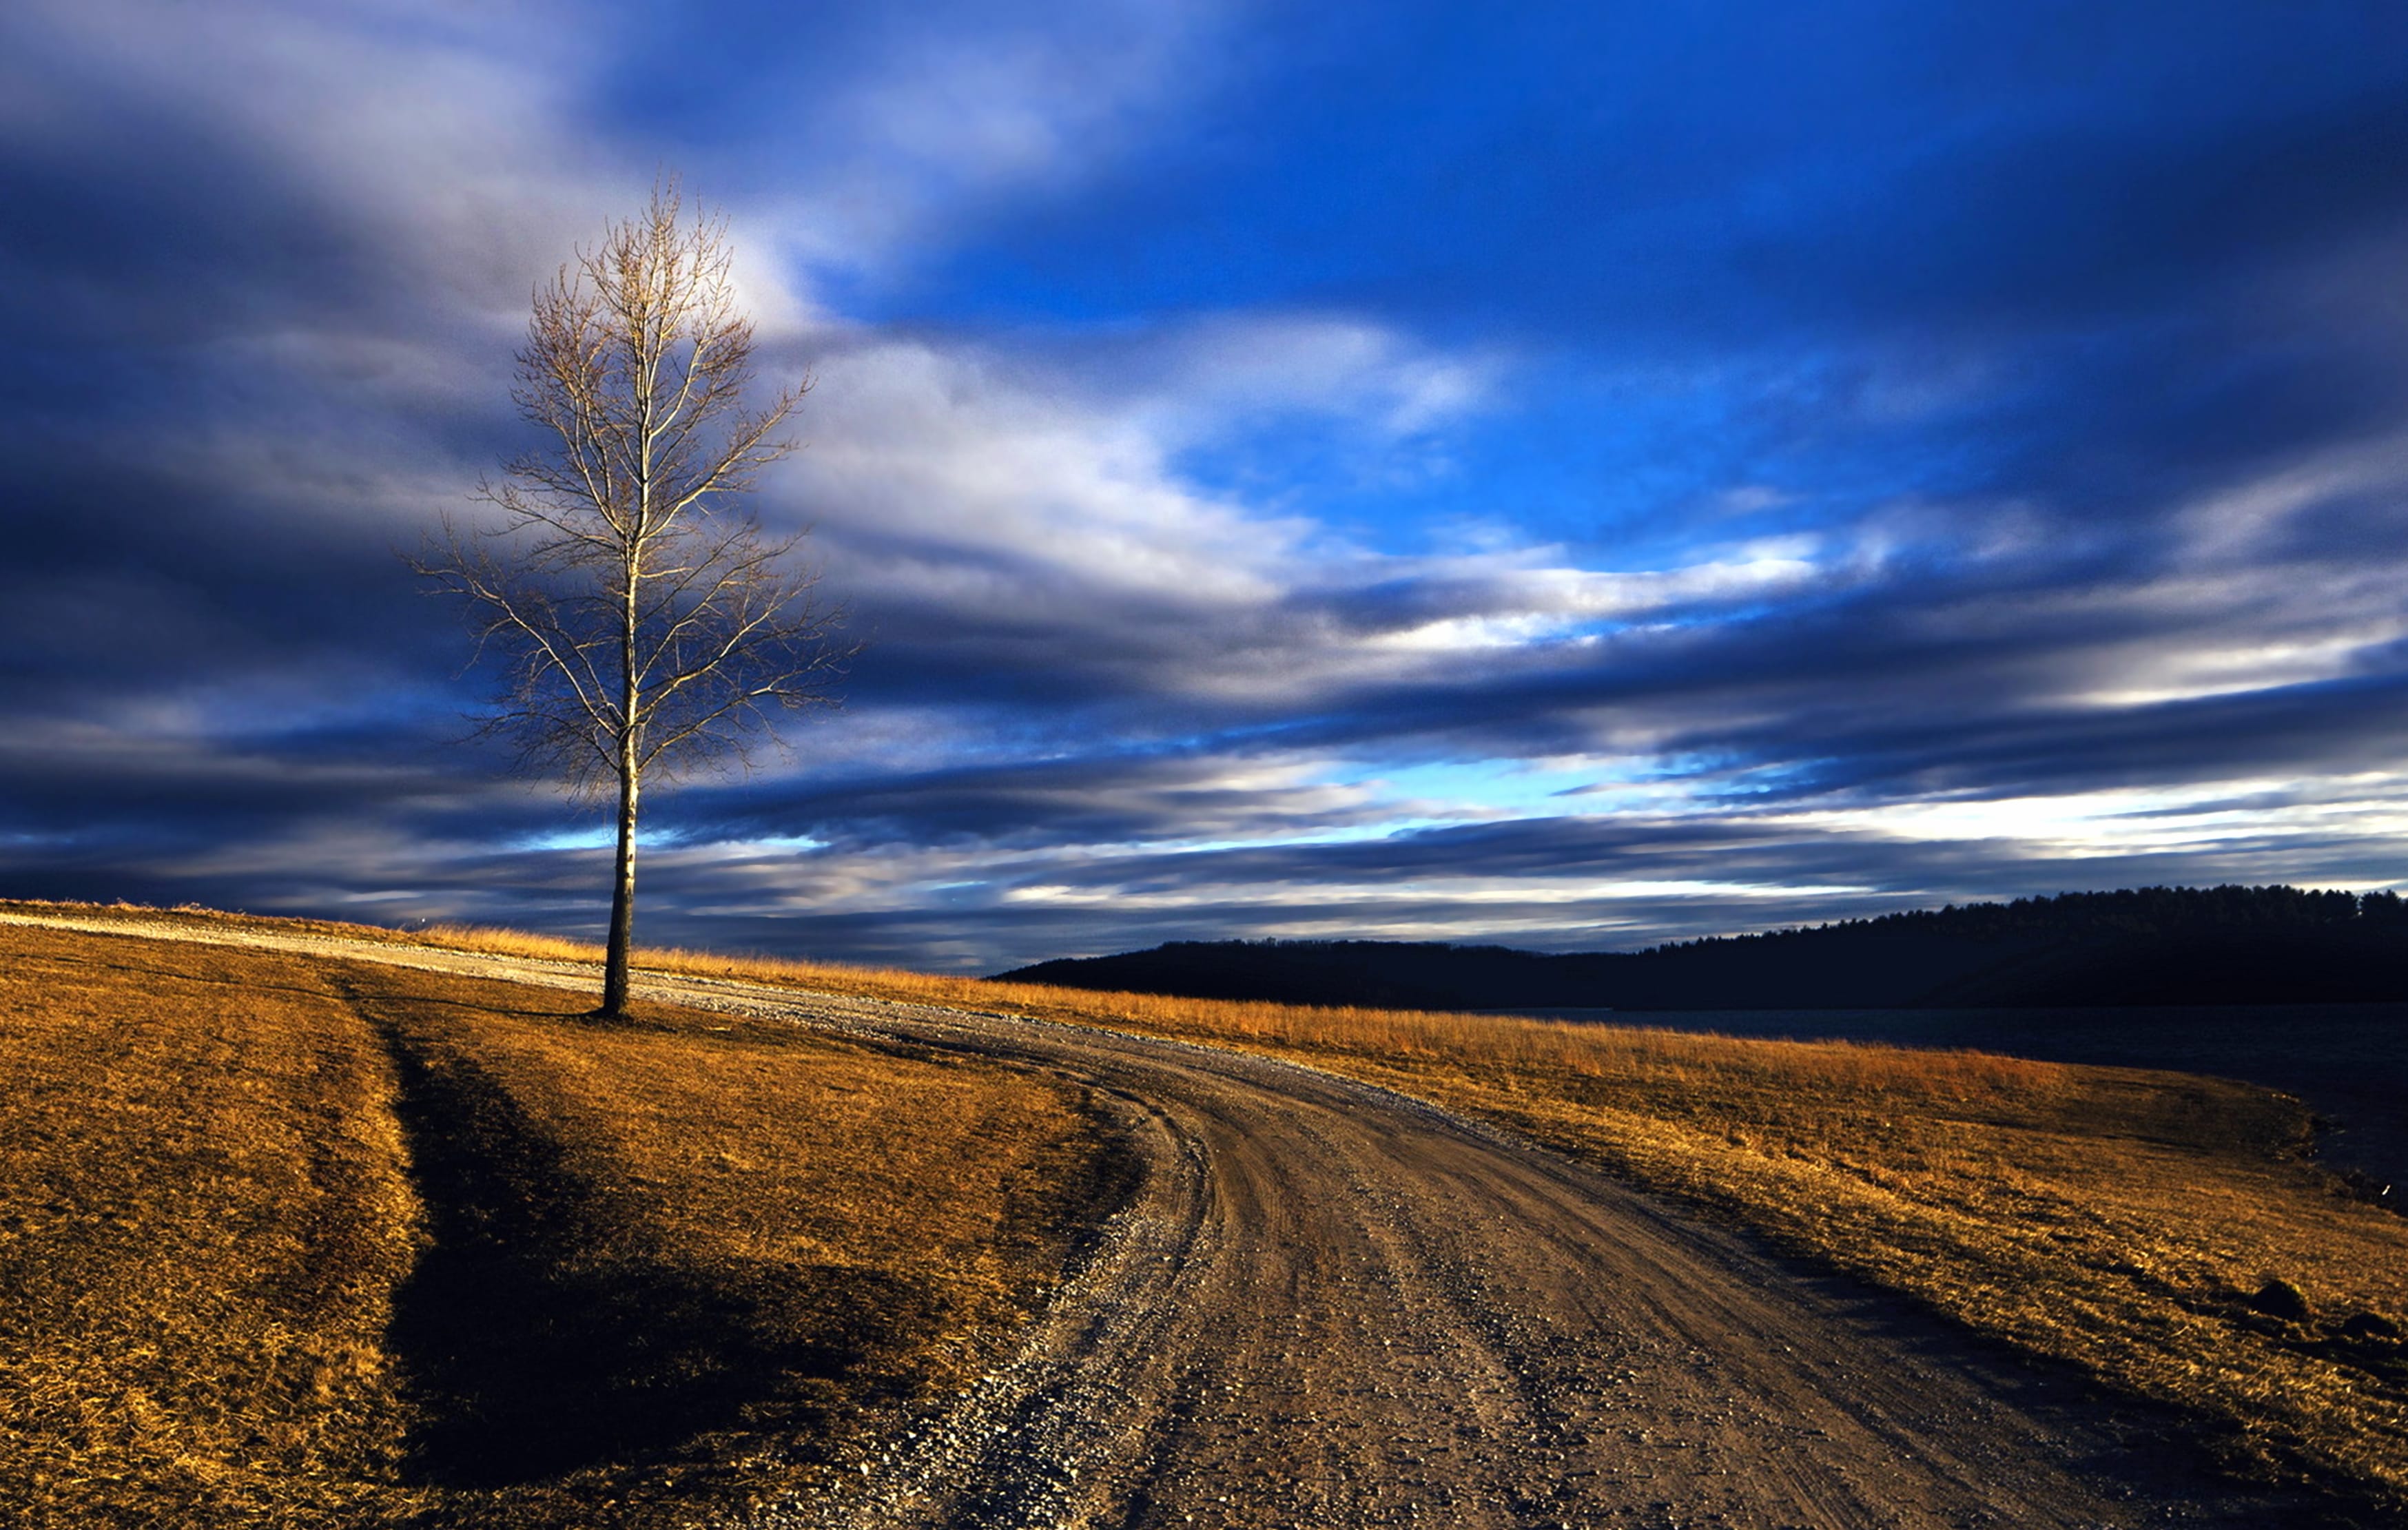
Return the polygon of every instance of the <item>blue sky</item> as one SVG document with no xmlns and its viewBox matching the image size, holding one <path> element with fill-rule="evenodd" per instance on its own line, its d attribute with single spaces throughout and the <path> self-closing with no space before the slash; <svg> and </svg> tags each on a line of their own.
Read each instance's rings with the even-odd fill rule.
<svg viewBox="0 0 2408 1530">
<path fill-rule="evenodd" d="M 652 797 L 642 930 L 664 939 L 974 970 L 1192 937 L 1360 935 L 1593 949 L 1982 897 L 2170 881 L 2401 886 L 2408 864 L 2408 15 L 2390 6 L 1523 6 L 1502 19 L 1450 7 L 417 5 L 26 3 L 0 17 L 0 894 L 176 899 L 386 921 L 460 917 L 591 933 L 607 903 L 596 822 L 467 731 L 483 693 L 456 613 L 422 597 L 396 556 L 525 441 L 506 393 L 531 287 L 671 170 L 730 218 L 767 379 L 813 377 L 798 453 L 752 496 L 772 529 L 800 529 L 868 642 L 839 713 L 792 733 L 792 756 Z"/>
</svg>

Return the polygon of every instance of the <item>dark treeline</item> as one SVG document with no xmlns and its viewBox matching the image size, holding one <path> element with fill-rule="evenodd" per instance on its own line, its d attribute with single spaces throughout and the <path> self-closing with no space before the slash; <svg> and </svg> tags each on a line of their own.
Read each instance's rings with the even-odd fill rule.
<svg viewBox="0 0 2408 1530">
<path fill-rule="evenodd" d="M 2408 1001 L 2408 903 L 2394 894 L 2228 886 L 2208 889 L 2150 888 L 1957 906 L 1753 935 L 1696 940 L 1624 953 L 1539 954 L 1501 947 L 1346 940 L 1181 942 L 1123 955 L 1047 962 L 1001 975 L 1017 980 L 1193 996 L 1448 1009 L 1599 1008 L 1636 1009 L 1975 1008 Z"/>
</svg>

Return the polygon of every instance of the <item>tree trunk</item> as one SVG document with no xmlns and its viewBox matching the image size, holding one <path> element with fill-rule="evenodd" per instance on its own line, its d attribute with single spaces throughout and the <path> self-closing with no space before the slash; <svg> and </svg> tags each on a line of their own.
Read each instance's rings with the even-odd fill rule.
<svg viewBox="0 0 2408 1530">
<path fill-rule="evenodd" d="M 623 747 L 620 767 L 620 784 L 614 894 L 605 967 L 603 994 L 597 1014 L 606 1019 L 624 1015 L 628 998 L 633 922 L 638 787 L 638 771 L 632 748 Z"/>
<path fill-rule="evenodd" d="M 648 514 L 649 456 L 638 473 L 637 534 L 627 548 L 619 614 L 623 626 L 620 648 L 621 705 L 617 746 L 619 794 L 613 904 L 599 1016 L 608 1020 L 623 1017 L 627 1007 L 632 941 L 642 716 L 638 657 L 638 602 L 642 567 L 642 528 Z"/>
</svg>

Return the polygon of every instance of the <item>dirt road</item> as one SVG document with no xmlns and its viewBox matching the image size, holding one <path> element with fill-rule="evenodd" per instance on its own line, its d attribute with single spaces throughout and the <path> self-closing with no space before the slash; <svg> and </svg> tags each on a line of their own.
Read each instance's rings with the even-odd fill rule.
<svg viewBox="0 0 2408 1530">
<path fill-rule="evenodd" d="M 2226 1496 L 2179 1465 L 2154 1463 L 2145 1432 L 2057 1378 L 2020 1370 L 1874 1297 L 1802 1275 L 1601 1176 L 1418 1103 L 1314 1071 L 1222 1051 L 1065 1026 L 694 979 L 647 978 L 639 993 L 895 1041 L 973 1051 L 1082 1080 L 1114 1110 L 1138 1166 L 1133 1196 L 1010 1362 L 941 1415 L 900 1422 L 836 1493 L 766 1509 L 747 1524 L 770 1527 L 1439 1526 L 2022 1527 L 2281 1523 L 2283 1506 Z M 321 953 L 564 986 L 592 987 L 592 974 L 556 964 L 293 937 L 48 919 L 29 922 Z"/>
</svg>

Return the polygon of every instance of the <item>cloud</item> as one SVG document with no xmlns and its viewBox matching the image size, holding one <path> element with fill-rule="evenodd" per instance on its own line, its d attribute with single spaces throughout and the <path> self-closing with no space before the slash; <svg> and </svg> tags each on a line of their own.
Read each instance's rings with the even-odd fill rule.
<svg viewBox="0 0 2408 1530">
<path fill-rule="evenodd" d="M 1272 574 L 1302 528 L 1254 516 L 1176 481 L 1163 442 L 1128 420 L 1053 390 L 1003 377 L 993 359 L 921 344 L 881 343 L 825 356 L 810 420 L 811 448 L 796 461 L 788 487 L 834 537 L 886 543 L 898 579 L 936 580 L 936 592 L 979 604 L 983 591 L 946 580 L 939 562 L 989 569 L 1008 562 L 1088 593 L 1207 605 L 1258 600 L 1275 586 Z M 1039 604 L 1013 590 L 1004 599 L 1025 608 Z"/>
<path fill-rule="evenodd" d="M 784 8 L 36 4 L 0 18 L 0 472 L 11 554 L 0 583 L 0 891 L 193 895 L 249 906 L 594 925 L 599 904 L 590 826 L 463 734 L 478 692 L 452 614 L 419 597 L 394 554 L 522 440 L 506 392 L 529 287 L 674 165 L 730 213 L 769 372 L 816 376 L 800 453 L 752 501 L 774 523 L 804 526 L 868 637 L 849 711 L 763 771 L 657 797 L 646 916 L 667 937 L 977 966 L 1193 934 L 1498 935 L 1555 949 L 2117 880 L 2390 879 L 2408 679 L 2408 372 L 2401 356 L 2399 50 L 2334 37 L 2315 19 L 2204 28 L 2133 12 L 2077 38 L 1936 13 L 1530 12 L 1472 36 L 1435 7 L 1297 21 L 1207 5 L 828 13 L 801 27 Z"/>
<path fill-rule="evenodd" d="M 1369 429 L 1392 439 L 1412 436 L 1463 418 L 1490 402 L 1511 363 L 1501 354 L 1452 354 L 1414 341 L 1390 326 L 1358 318 L 1302 312 L 1221 318 L 1187 327 L 1159 349 L 1162 377 L 1147 413 L 1149 425 L 1174 443 L 1213 437 L 1263 416 L 1301 414 Z"/>
</svg>

